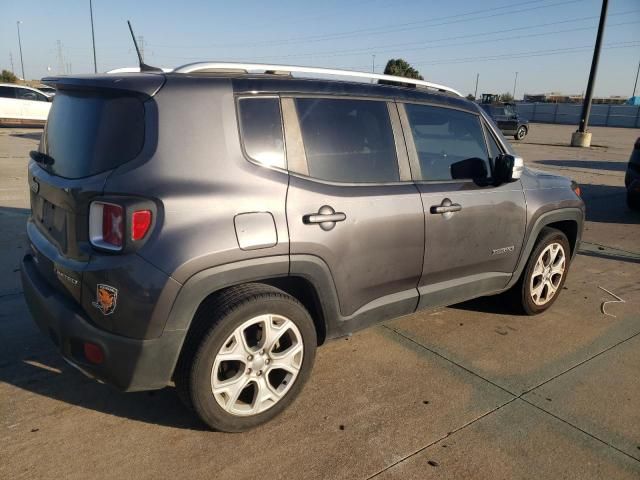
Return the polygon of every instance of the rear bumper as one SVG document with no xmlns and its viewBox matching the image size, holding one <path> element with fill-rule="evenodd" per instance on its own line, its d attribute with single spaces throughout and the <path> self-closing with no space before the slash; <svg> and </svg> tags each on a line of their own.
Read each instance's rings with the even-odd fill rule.
<svg viewBox="0 0 640 480">
<path fill-rule="evenodd" d="M 127 391 L 149 390 L 162 388 L 169 383 L 185 336 L 185 331 L 165 331 L 160 337 L 146 340 L 134 339 L 112 334 L 93 326 L 76 303 L 57 292 L 48 285 L 36 268 L 31 255 L 26 255 L 22 261 L 21 275 L 24 294 L 31 314 L 35 322 L 44 333 L 51 338 L 65 359 L 88 375 Z M 98 365 L 90 363 L 84 356 L 82 345 L 85 340 L 100 346 L 104 354 L 104 361 Z"/>
</svg>

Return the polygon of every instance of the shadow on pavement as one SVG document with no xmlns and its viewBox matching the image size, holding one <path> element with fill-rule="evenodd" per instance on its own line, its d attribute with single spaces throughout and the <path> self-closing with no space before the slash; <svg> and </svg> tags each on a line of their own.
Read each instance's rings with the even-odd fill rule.
<svg viewBox="0 0 640 480">
<path fill-rule="evenodd" d="M 640 224 L 640 212 L 634 211 L 629 208 L 626 203 L 626 189 L 624 185 L 618 186 L 605 185 L 581 184 L 583 199 L 586 205 L 586 220 L 593 222 L 630 224 Z"/>
<path fill-rule="evenodd" d="M 604 170 L 622 172 L 626 171 L 627 166 L 627 162 L 617 161 L 586 160 L 536 160 L 535 164 L 572 168 Z"/>
<path fill-rule="evenodd" d="M 162 390 L 143 392 L 125 393 L 85 377 L 63 361 L 57 353 L 50 350 L 33 357 L 14 362 L 0 361 L 0 383 L 5 383 L 26 391 L 68 404 L 106 414 L 141 422 L 183 429 L 201 431 L 208 430 L 197 417 L 186 409 L 179 400 L 173 388 L 168 387 Z"/>
<path fill-rule="evenodd" d="M 10 136 L 15 137 L 31 139 L 36 140 L 40 140 L 42 135 L 42 130 L 39 130 L 39 131 L 19 133 L 11 133 Z"/>
</svg>

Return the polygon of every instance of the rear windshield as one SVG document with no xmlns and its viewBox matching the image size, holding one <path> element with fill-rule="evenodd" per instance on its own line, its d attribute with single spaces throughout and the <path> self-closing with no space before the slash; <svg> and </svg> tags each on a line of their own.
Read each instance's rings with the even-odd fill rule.
<svg viewBox="0 0 640 480">
<path fill-rule="evenodd" d="M 42 151 L 54 159 L 52 164 L 45 167 L 52 174 L 67 178 L 79 178 L 94 175 L 117 167 L 135 158 L 141 150 L 144 142 L 144 105 L 140 99 L 133 96 L 59 91 L 54 100 L 48 118 L 43 138 Z"/>
</svg>

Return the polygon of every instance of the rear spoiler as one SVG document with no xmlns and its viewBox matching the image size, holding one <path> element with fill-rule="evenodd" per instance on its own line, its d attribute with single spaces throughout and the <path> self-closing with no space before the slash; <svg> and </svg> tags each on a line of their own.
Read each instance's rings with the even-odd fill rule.
<svg viewBox="0 0 640 480">
<path fill-rule="evenodd" d="M 122 74 L 85 75 L 50 77 L 45 77 L 40 81 L 44 84 L 54 87 L 58 90 L 78 90 L 91 91 L 106 90 L 114 93 L 121 92 L 137 93 L 149 97 L 154 96 L 162 87 L 166 80 L 164 73 L 124 73 Z"/>
</svg>

